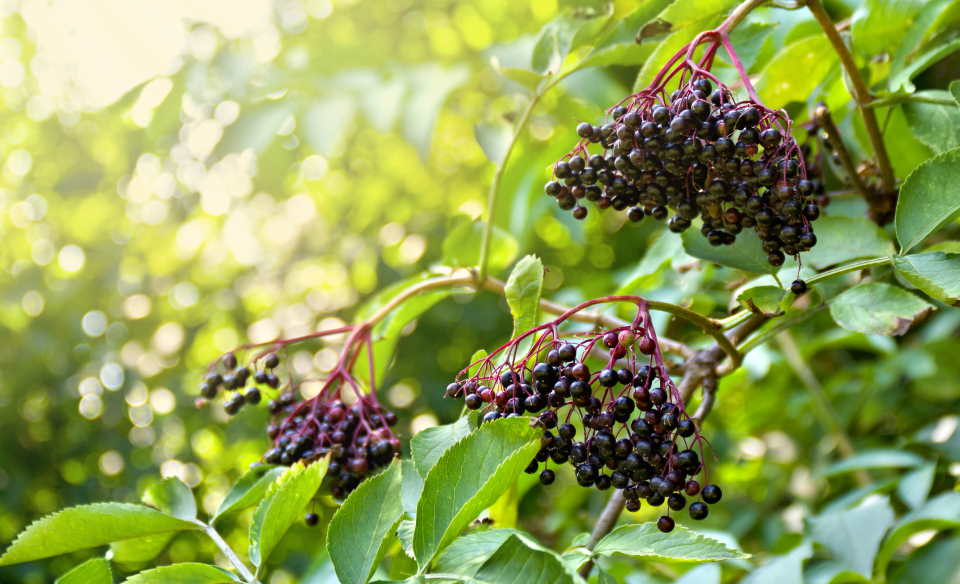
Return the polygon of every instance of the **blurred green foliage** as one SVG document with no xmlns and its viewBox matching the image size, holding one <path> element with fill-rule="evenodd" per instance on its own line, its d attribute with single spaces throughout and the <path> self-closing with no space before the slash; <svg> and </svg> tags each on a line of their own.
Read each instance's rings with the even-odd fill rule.
<svg viewBox="0 0 960 584">
<path fill-rule="evenodd" d="M 464 238 L 483 211 L 492 169 L 475 137 L 474 124 L 514 121 L 539 77 L 528 68 L 539 30 L 570 2 L 293 0 L 265 1 L 267 19 L 239 33 L 226 18 L 189 18 L 176 59 L 116 92 L 111 103 L 90 105 L 71 93 L 77 73 L 61 63 L 62 93 L 49 88 L 59 38 L 32 1 L 6 7 L 0 44 L 0 267 L 0 372 L 0 424 L 7 447 L 0 449 L 0 542 L 9 542 L 29 521 L 62 507 L 97 500 L 134 501 L 159 476 L 178 476 L 196 489 L 201 509 L 212 514 L 235 479 L 264 451 L 266 412 L 248 410 L 228 425 L 219 408 L 194 408 L 195 388 L 208 362 L 242 342 L 294 336 L 349 321 L 359 305 L 376 291 L 443 261 L 474 262 L 443 247 L 449 233 Z M 938 465 L 930 492 L 954 489 L 960 469 L 958 329 L 960 313 L 937 302 L 941 309 L 905 337 L 894 339 L 839 330 L 825 311 L 749 355 L 743 368 L 721 381 L 720 403 L 709 421 L 716 471 L 728 495 L 705 526 L 724 532 L 760 558 L 789 551 L 801 538 L 805 521 L 839 499 L 848 506 L 869 495 L 849 474 L 824 474 L 836 457 L 834 417 L 859 449 L 909 448 Z M 670 33 L 571 75 L 543 96 L 507 165 L 495 224 L 504 231 L 493 254 L 498 278 L 520 253 L 537 253 L 545 263 L 544 296 L 571 302 L 620 291 L 691 306 L 700 313 L 723 317 L 745 274 L 687 256 L 677 236 L 661 235 L 658 225 L 624 226 L 621 215 L 593 213 L 582 225 L 554 211 L 540 190 L 549 165 L 572 146 L 577 121 L 596 121 L 644 75 L 659 68 L 657 42 L 686 42 L 695 32 L 720 20 L 733 2 L 704 2 L 715 10 L 699 12 L 679 1 L 672 8 L 691 16 Z M 510 312 L 502 297 L 481 293 L 451 295 L 409 327 L 381 386 L 385 401 L 401 415 L 401 436 L 457 416 L 460 408 L 440 399 L 444 385 L 478 348 L 496 346 L 511 333 Z M 818 99 L 829 104 L 855 155 L 870 151 L 834 55 L 807 12 L 763 8 L 754 12 L 733 38 L 765 99 L 802 121 Z M 897 38 L 924 54 L 958 39 L 958 3 L 935 2 L 925 30 L 897 26 L 907 3 L 845 0 L 828 5 L 836 19 L 851 18 L 854 44 L 871 86 L 880 92 L 893 77 L 922 90 L 945 90 L 956 75 L 956 55 L 916 75 L 895 77 L 917 54 L 881 55 Z M 520 523 L 543 543 L 562 547 L 591 526 L 605 500 L 561 476 L 559 488 L 530 490 L 520 501 Z M 896 105 L 879 111 L 899 179 L 940 149 L 924 112 Z M 332 569 L 318 549 L 322 531 L 298 528 L 283 542 L 287 555 L 272 582 L 331 582 Z M 77 563 L 80 556 L 0 569 L 0 582 L 45 582 Z M 288 362 L 302 375 L 331 364 L 338 339 L 292 349 Z M 207 559 L 215 550 L 208 541 L 191 534 L 176 536 L 159 562 Z M 617 563 L 610 571 L 629 582 L 668 582 L 680 571 L 646 572 L 634 563 Z M 958 540 L 943 535 L 910 544 L 947 566 Z M 823 388 L 812 393 L 786 362 L 786 346 L 793 346 Z M 862 217 L 863 202 L 848 193 L 836 197 L 830 215 Z M 139 22 L 99 24 L 123 42 L 136 44 Z M 696 330 L 657 316 L 663 334 L 697 342 Z M 900 470 L 870 470 L 880 492 L 894 490 Z M 795 54 L 817 63 L 808 76 L 796 74 Z M 229 540 L 243 540 L 232 526 L 249 520 L 249 514 L 225 522 Z M 898 556 L 903 574 L 924 573 Z M 955 222 L 934 243 L 957 238 Z M 617 15 L 629 13 L 637 3 L 616 2 Z M 329 519 L 334 504 L 326 500 L 317 512 Z M 647 521 L 656 514 L 645 507 L 634 518 Z M 896 14 L 878 20 L 876 4 Z M 143 565 L 133 560 L 119 567 L 130 572 Z M 911 502 L 902 496 L 894 505 L 902 512 Z"/>
</svg>

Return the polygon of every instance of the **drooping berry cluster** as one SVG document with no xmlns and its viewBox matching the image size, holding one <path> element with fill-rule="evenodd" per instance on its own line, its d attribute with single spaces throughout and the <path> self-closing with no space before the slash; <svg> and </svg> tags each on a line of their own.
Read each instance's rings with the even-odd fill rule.
<svg viewBox="0 0 960 584">
<path fill-rule="evenodd" d="M 544 430 L 540 450 L 526 469 L 529 473 L 539 472 L 540 482 L 548 486 L 555 481 L 555 466 L 571 463 L 580 486 L 606 490 L 612 487 L 623 491 L 628 510 L 638 511 L 642 500 L 655 507 L 665 503 L 676 512 L 687 506 L 687 497 L 701 497 L 689 506 L 690 517 L 698 520 L 708 517 L 708 503 L 717 503 L 722 495 L 719 487 L 711 484 L 703 487 L 697 478 L 703 471 L 703 441 L 696 424 L 684 411 L 684 404 L 666 368 L 645 304 L 641 301 L 633 324 L 599 333 L 581 333 L 561 337 L 556 327 L 565 317 L 536 328 L 516 338 L 463 372 L 446 389 L 445 396 L 462 398 L 469 409 L 484 410 L 483 421 L 530 414 Z M 657 522 L 661 530 L 670 531 L 674 524 L 668 513 Z M 532 338 L 532 347 L 521 355 L 520 345 Z"/>
<path fill-rule="evenodd" d="M 632 222 L 640 221 L 646 216 L 666 221 L 671 232 L 685 232 L 699 216 L 703 234 L 712 245 L 731 245 L 742 230 L 751 227 L 759 235 L 771 265 L 780 266 L 786 257 L 811 249 L 817 241 L 811 224 L 819 215 L 823 185 L 805 161 L 804 152 L 791 135 L 791 121 L 784 111 L 772 111 L 761 104 L 743 74 L 750 98 L 737 101 L 730 89 L 708 73 L 720 40 L 709 46 L 698 66 L 690 59 L 698 43 L 712 40 L 706 32 L 672 58 L 649 87 L 611 108 L 612 121 L 598 126 L 583 122 L 576 128 L 581 141 L 553 167 L 553 179 L 546 184 L 544 193 L 555 198 L 561 209 L 570 210 L 575 218 L 584 219 L 588 211 L 584 201 L 591 201 L 597 208 L 624 211 Z M 668 95 L 665 86 L 679 73 L 679 87 Z M 590 153 L 592 145 L 600 146 L 600 153 Z M 739 69 L 732 47 L 726 46 Z"/>
<path fill-rule="evenodd" d="M 327 478 L 331 493 L 338 498 L 343 498 L 374 470 L 390 463 L 400 452 L 400 442 L 389 428 L 397 423 L 397 416 L 379 403 L 371 381 L 369 391 L 365 393 L 351 372 L 362 349 L 372 350 L 368 327 L 358 326 L 316 333 L 302 338 L 267 343 L 269 348 L 253 356 L 249 365 L 240 366 L 234 352 L 227 353 L 214 362 L 200 388 L 199 406 L 217 396 L 221 387 L 227 392 L 233 392 L 225 401 L 224 410 L 234 416 L 245 404 L 256 405 L 266 396 L 268 409 L 272 417 L 266 432 L 272 444 L 263 457 L 264 463 L 288 465 L 301 461 L 307 464 L 328 456 Z M 351 333 L 333 370 L 326 375 L 319 393 L 309 398 L 302 398 L 298 386 L 290 376 L 284 381 L 275 372 L 281 361 L 275 350 L 296 342 L 347 331 Z M 347 396 L 342 395 L 344 385 L 353 391 Z M 253 384 L 242 390 L 252 374 Z"/>
</svg>

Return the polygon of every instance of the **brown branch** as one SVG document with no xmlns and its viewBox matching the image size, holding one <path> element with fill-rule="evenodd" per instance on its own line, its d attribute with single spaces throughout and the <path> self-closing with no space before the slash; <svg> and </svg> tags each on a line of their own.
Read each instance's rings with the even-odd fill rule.
<svg viewBox="0 0 960 584">
<path fill-rule="evenodd" d="M 831 20 L 820 0 L 806 0 L 806 5 L 820 25 L 837 54 L 850 82 L 852 96 L 863 118 L 869 139 L 873 148 L 880 177 L 881 192 L 876 205 L 871 204 L 871 217 L 879 223 L 884 224 L 891 220 L 895 209 L 897 195 L 895 179 L 874 110 L 868 107 L 873 100 L 853 57 L 835 25 Z"/>
<path fill-rule="evenodd" d="M 844 143 L 827 107 L 821 103 L 815 109 L 813 115 L 818 127 L 822 128 L 826 133 L 831 144 L 833 146 L 843 168 L 857 192 L 867 201 L 871 208 L 881 205 L 882 201 L 876 200 L 880 194 L 873 190 L 869 189 L 860 176 L 849 152 Z"/>
<path fill-rule="evenodd" d="M 615 489 L 594 526 L 589 539 L 586 545 L 587 549 L 592 551 L 599 541 L 614 529 L 625 504 L 625 498 L 621 489 Z M 594 564 L 593 560 L 591 558 L 578 569 L 578 574 L 586 580 L 589 576 Z"/>
</svg>

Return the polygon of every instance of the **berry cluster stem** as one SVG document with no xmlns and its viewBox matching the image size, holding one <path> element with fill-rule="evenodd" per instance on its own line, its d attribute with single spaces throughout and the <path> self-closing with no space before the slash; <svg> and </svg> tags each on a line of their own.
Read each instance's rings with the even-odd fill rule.
<svg viewBox="0 0 960 584">
<path fill-rule="evenodd" d="M 234 568 L 246 584 L 260 584 L 260 582 L 254 574 L 247 567 L 214 527 L 201 521 L 197 520 L 196 523 L 201 526 L 205 533 L 213 542 Z"/>
<path fill-rule="evenodd" d="M 875 155 L 882 189 L 881 198 L 877 201 L 868 200 L 871 204 L 871 211 L 878 222 L 885 223 L 891 218 L 896 202 L 897 194 L 894 176 L 889 158 L 877 120 L 875 112 L 870 106 L 873 98 L 862 76 L 850 51 L 820 0 L 805 0 L 807 7 L 820 25 L 839 58 L 840 62 L 850 81 L 852 95 L 863 118 L 865 127 Z"/>
</svg>

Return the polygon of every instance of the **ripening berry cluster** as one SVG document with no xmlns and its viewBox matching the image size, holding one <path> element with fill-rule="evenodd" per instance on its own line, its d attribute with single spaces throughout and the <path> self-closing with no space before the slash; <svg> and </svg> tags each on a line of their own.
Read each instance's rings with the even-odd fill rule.
<svg viewBox="0 0 960 584">
<path fill-rule="evenodd" d="M 813 247 L 817 241 L 811 224 L 818 216 L 825 201 L 823 185 L 805 163 L 805 152 L 789 134 L 790 122 L 784 113 L 773 111 L 751 100 L 735 101 L 728 87 L 714 88 L 709 80 L 696 76 L 666 98 L 663 92 L 652 96 L 642 91 L 612 110 L 613 121 L 597 126 L 584 122 L 576 128 L 581 141 L 573 151 L 553 166 L 553 179 L 545 185 L 545 194 L 555 198 L 561 209 L 571 210 L 574 217 L 582 220 L 587 214 L 586 200 L 598 207 L 625 211 L 630 221 L 639 222 L 646 216 L 667 221 L 669 230 L 684 232 L 698 216 L 702 222 L 701 232 L 712 245 L 731 245 L 742 230 L 751 227 L 759 235 L 771 265 L 780 266 L 787 255 L 796 255 Z M 591 145 L 599 145 L 603 152 L 590 154 Z"/>
<path fill-rule="evenodd" d="M 244 405 L 258 405 L 266 396 L 274 396 L 266 404 L 272 417 L 266 432 L 273 444 L 263 457 L 263 462 L 288 466 L 300 461 L 310 463 L 329 455 L 327 474 L 332 495 L 342 499 L 367 476 L 378 468 L 389 464 L 400 452 L 400 442 L 389 429 L 398 421 L 396 414 L 382 407 L 372 393 L 358 395 L 355 402 L 349 405 L 340 400 L 339 391 L 324 391 L 310 399 L 302 399 L 289 382 L 283 383 L 275 371 L 281 361 L 276 353 L 268 353 L 248 365 L 240 365 L 235 354 L 231 352 L 224 355 L 215 363 L 200 386 L 200 406 L 217 397 L 222 388 L 227 397 L 223 407 L 227 414 L 236 415 Z"/>
<path fill-rule="evenodd" d="M 292 393 L 285 393 L 269 404 L 273 418 L 266 432 L 274 444 L 262 457 L 266 463 L 289 465 L 301 460 L 309 463 L 330 454 L 327 472 L 332 496 L 343 499 L 367 476 L 377 469 L 387 465 L 400 453 L 400 442 L 388 428 L 397 423 L 397 415 L 385 409 L 367 394 L 348 406 L 338 399 L 326 400 L 296 400 Z"/>
<path fill-rule="evenodd" d="M 533 349 L 543 360 L 524 358 L 475 375 L 447 385 L 446 396 L 462 398 L 469 409 L 484 409 L 483 421 L 530 414 L 544 430 L 540 449 L 525 471 L 539 474 L 539 481 L 547 486 L 555 481 L 555 467 L 568 463 L 573 466 L 578 484 L 603 490 L 622 489 L 628 510 L 635 511 L 641 508 L 641 500 L 654 507 L 666 503 L 670 510 L 679 511 L 687 507 L 688 498 L 701 497 L 689 504 L 689 517 L 699 520 L 708 517 L 708 505 L 720 501 L 721 489 L 713 483 L 702 487 L 696 477 L 702 473 L 702 440 L 695 422 L 685 413 L 682 402 L 660 359 L 646 356 L 658 351 L 652 328 L 623 327 L 576 343 L 552 339 L 548 351 Z M 592 372 L 586 361 L 600 344 L 611 354 L 607 367 Z M 667 533 L 675 525 L 668 513 L 658 520 L 658 527 Z"/>
</svg>

